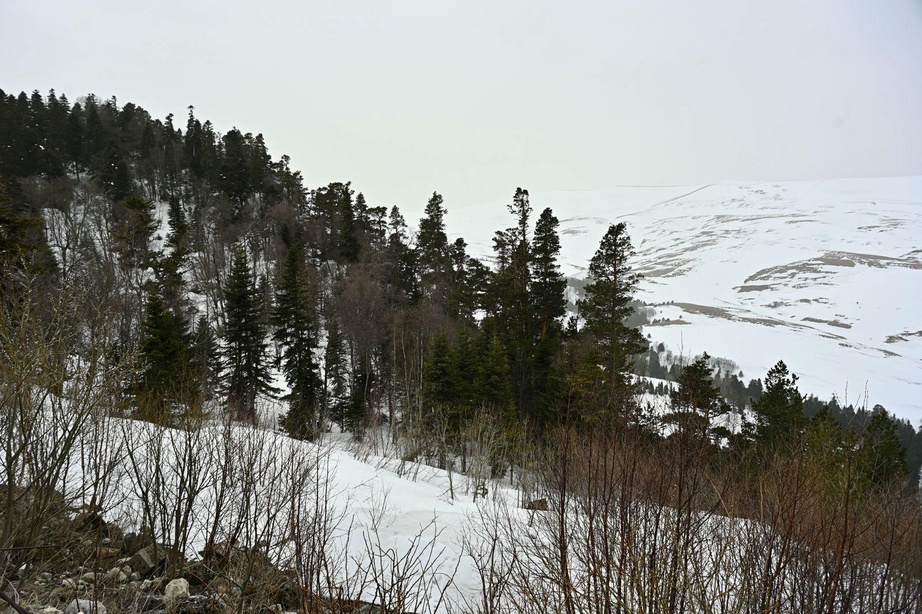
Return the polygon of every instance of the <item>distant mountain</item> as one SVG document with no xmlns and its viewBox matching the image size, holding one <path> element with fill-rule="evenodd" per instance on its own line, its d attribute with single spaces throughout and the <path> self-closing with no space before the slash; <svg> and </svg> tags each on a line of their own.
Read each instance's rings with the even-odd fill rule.
<svg viewBox="0 0 922 614">
<path fill-rule="evenodd" d="M 531 192 L 531 202 L 536 213 L 549 206 L 561 220 L 562 261 L 567 274 L 580 279 L 610 222 L 626 221 L 637 252 L 635 267 L 645 275 L 639 297 L 655 308 L 654 323 L 644 327 L 644 334 L 687 356 L 706 352 L 737 361 L 747 378 L 761 377 L 781 358 L 801 377 L 801 391 L 870 408 L 878 404 L 916 424 L 922 417 L 922 176 L 801 182 L 743 183 L 666 187 L 624 187 L 582 192 Z M 504 200 L 451 211 L 447 227 L 469 241 L 471 254 L 489 256 L 493 229 L 511 224 Z"/>
</svg>

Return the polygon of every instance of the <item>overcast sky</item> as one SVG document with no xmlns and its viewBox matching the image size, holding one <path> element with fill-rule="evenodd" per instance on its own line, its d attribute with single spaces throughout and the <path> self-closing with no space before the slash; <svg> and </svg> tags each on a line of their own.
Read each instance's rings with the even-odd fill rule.
<svg viewBox="0 0 922 614">
<path fill-rule="evenodd" d="M 0 88 L 9 93 L 53 88 L 73 100 L 89 92 L 140 105 L 160 119 L 173 112 L 182 126 L 190 103 L 222 133 L 234 126 L 246 132 L 263 132 L 274 158 L 288 152 L 309 187 L 349 179 L 375 205 L 398 205 L 410 212 L 420 210 L 433 189 L 445 194 L 448 208 L 510 196 L 517 185 L 533 189 L 588 189 L 615 185 L 703 183 L 726 180 L 777 180 L 922 174 L 922 0 L 756 0 L 587 1 L 505 0 L 451 2 L 392 0 L 257 2 L 252 1 L 0 0 Z"/>
</svg>

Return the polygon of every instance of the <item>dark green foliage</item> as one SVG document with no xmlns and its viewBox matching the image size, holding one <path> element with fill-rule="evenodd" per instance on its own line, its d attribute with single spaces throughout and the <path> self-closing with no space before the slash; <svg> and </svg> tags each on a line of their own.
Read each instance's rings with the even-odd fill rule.
<svg viewBox="0 0 922 614">
<path fill-rule="evenodd" d="M 452 354 L 452 349 L 447 336 L 444 332 L 440 332 L 434 339 L 424 366 L 423 379 L 424 402 L 431 407 L 446 407 L 456 401 L 459 382 Z"/>
<path fill-rule="evenodd" d="M 560 336 L 562 332 L 562 319 L 566 312 L 566 302 L 565 298 L 566 280 L 561 273 L 558 261 L 560 250 L 558 231 L 559 221 L 548 207 L 541 213 L 535 227 L 532 252 L 533 269 L 531 294 L 538 325 L 538 338 L 543 339 L 550 336 Z"/>
<path fill-rule="evenodd" d="M 896 421 L 890 418 L 885 411 L 876 411 L 859 437 L 859 469 L 862 475 L 874 486 L 880 486 L 888 484 L 894 480 L 905 478 L 907 469 L 905 451 L 898 438 Z"/>
<path fill-rule="evenodd" d="M 56 273 L 56 263 L 46 240 L 44 219 L 25 200 L 20 189 L 19 182 L 15 180 L 7 180 L 0 176 L 0 272 L 6 282 L 12 281 L 12 274 L 27 271 L 32 274 L 47 275 Z"/>
<path fill-rule="evenodd" d="M 241 246 L 234 250 L 232 265 L 225 292 L 224 356 L 226 368 L 226 388 L 228 409 L 237 419 L 252 421 L 256 420 L 256 399 L 259 394 L 271 395 L 273 391 L 270 381 L 264 322 L 264 304 L 256 288 L 256 283 L 245 252 Z"/>
<path fill-rule="evenodd" d="M 671 394 L 671 412 L 665 416 L 665 421 L 676 426 L 679 435 L 688 439 L 718 445 L 721 439 L 729 436 L 730 432 L 725 428 L 713 425 L 713 420 L 729 412 L 729 406 L 723 398 L 711 375 L 710 357 L 705 353 L 690 364 L 684 367 L 678 379 L 678 386 Z"/>
<path fill-rule="evenodd" d="M 764 392 L 759 399 L 752 404 L 755 415 L 755 431 L 754 436 L 756 444 L 764 450 L 771 450 L 783 445 L 791 445 L 797 441 L 802 431 L 805 419 L 803 413 L 803 399 L 796 386 L 797 376 L 789 371 L 783 360 L 779 362 L 767 373 Z"/>
<path fill-rule="evenodd" d="M 140 417 L 157 422 L 164 422 L 173 414 L 177 404 L 187 404 L 196 397 L 200 387 L 189 364 L 190 340 L 188 324 L 182 316 L 169 309 L 163 299 L 160 288 L 151 285 L 148 289 L 145 305 L 140 348 L 142 371 L 133 392 Z"/>
<path fill-rule="evenodd" d="M 626 320 L 633 312 L 631 300 L 641 276 L 633 271 L 629 260 L 635 253 L 624 222 L 609 227 L 590 263 L 588 272 L 590 280 L 585 287 L 585 298 L 578 303 L 580 315 L 585 323 L 583 332 L 593 339 L 598 348 L 609 382 L 609 387 L 619 403 L 630 403 L 630 383 L 625 371 L 633 360 L 633 356 L 646 350 L 646 342 L 638 329 L 627 326 Z"/>
<path fill-rule="evenodd" d="M 510 369 L 505 350 L 498 336 L 494 334 L 490 336 L 483 345 L 480 362 L 476 375 L 475 384 L 476 396 L 480 405 L 490 409 L 506 420 L 510 419 L 510 412 L 514 409 Z"/>
<path fill-rule="evenodd" d="M 426 204 L 424 216 L 420 221 L 416 242 L 417 261 L 420 279 L 420 288 L 423 296 L 443 306 L 447 300 L 451 275 L 451 262 L 444 218 L 446 214 L 442 196 L 435 192 Z"/>
<path fill-rule="evenodd" d="M 204 315 L 196 323 L 191 353 L 190 366 L 193 370 L 195 379 L 199 382 L 201 398 L 204 402 L 211 399 L 220 387 L 223 366 L 220 346 L 214 330 Z"/>
<path fill-rule="evenodd" d="M 316 295 L 312 273 L 305 262 L 303 252 L 299 246 L 293 245 L 289 247 L 277 279 L 273 320 L 275 328 L 274 339 L 282 348 L 282 366 L 290 391 L 286 398 L 289 408 L 281 424 L 291 436 L 302 439 L 310 439 L 316 436 L 318 428 L 317 412 L 322 384 L 314 355 L 317 346 Z"/>
<path fill-rule="evenodd" d="M 142 198 L 132 195 L 116 205 L 119 223 L 115 236 L 117 248 L 121 255 L 123 265 L 127 267 L 136 267 L 148 265 L 150 257 L 150 241 L 156 229 L 156 223 L 153 216 L 154 208 L 152 203 Z"/>
<path fill-rule="evenodd" d="M 390 210 L 389 225 L 389 232 L 385 260 L 387 269 L 386 284 L 389 290 L 388 295 L 392 302 L 400 302 L 413 303 L 419 298 L 419 281 L 417 271 L 417 252 L 410 247 L 406 221 L 396 206 Z"/>
<path fill-rule="evenodd" d="M 129 197 L 133 192 L 132 180 L 128 164 L 121 150 L 115 145 L 110 145 L 106 151 L 103 165 L 97 176 L 97 180 L 111 201 L 117 203 Z"/>
<path fill-rule="evenodd" d="M 324 317 L 327 335 L 326 346 L 324 350 L 323 387 L 322 408 L 323 414 L 322 419 L 329 419 L 343 427 L 345 419 L 346 407 L 348 403 L 348 375 L 346 363 L 346 356 L 345 341 L 339 321 L 331 302 L 325 310 Z"/>
</svg>

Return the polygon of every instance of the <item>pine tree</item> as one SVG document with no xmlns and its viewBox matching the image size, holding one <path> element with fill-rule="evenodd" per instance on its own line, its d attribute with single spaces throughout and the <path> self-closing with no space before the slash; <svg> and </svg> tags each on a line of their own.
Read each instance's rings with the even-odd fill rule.
<svg viewBox="0 0 922 614">
<path fill-rule="evenodd" d="M 274 391 L 270 384 L 262 302 L 243 247 L 237 247 L 234 251 L 232 266 L 225 291 L 225 325 L 223 337 L 225 343 L 224 354 L 227 371 L 226 391 L 228 408 L 238 420 L 256 421 L 256 397 L 261 394 L 271 395 Z"/>
<path fill-rule="evenodd" d="M 624 222 L 609 227 L 590 263 L 588 274 L 590 280 L 585 287 L 585 298 L 579 302 L 579 312 L 585 323 L 583 331 L 592 338 L 598 348 L 608 379 L 612 402 L 622 409 L 629 409 L 632 404 L 632 393 L 629 376 L 625 373 L 632 361 L 634 355 L 641 353 L 646 349 L 646 342 L 638 329 L 627 326 L 625 320 L 634 312 L 630 303 L 641 276 L 634 272 L 628 261 L 635 254 Z"/>
<path fill-rule="evenodd" d="M 275 328 L 274 339 L 282 348 L 282 366 L 290 391 L 286 398 L 290 407 L 281 424 L 291 436 L 302 439 L 311 439 L 317 435 L 317 408 L 322 384 L 314 355 L 317 346 L 316 315 L 316 301 L 314 285 L 301 248 L 295 245 L 290 245 L 279 273 L 276 289 L 273 322 Z"/>
</svg>

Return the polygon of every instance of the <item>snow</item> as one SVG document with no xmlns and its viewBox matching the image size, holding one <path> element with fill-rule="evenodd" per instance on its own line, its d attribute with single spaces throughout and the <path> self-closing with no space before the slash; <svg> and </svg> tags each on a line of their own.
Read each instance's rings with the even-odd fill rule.
<svg viewBox="0 0 922 614">
<path fill-rule="evenodd" d="M 735 360 L 748 378 L 762 377 L 780 359 L 800 378 L 800 391 L 870 407 L 879 403 L 898 416 L 918 422 L 922 417 L 922 263 L 922 176 L 779 183 L 725 183 L 700 186 L 624 187 L 582 192 L 533 192 L 530 196 L 535 218 L 547 206 L 559 217 L 564 274 L 584 278 L 588 264 L 609 224 L 625 220 L 637 253 L 633 267 L 645 275 L 637 297 L 656 308 L 654 318 L 682 319 L 684 325 L 648 325 L 643 332 L 684 356 L 707 353 Z M 448 230 L 468 241 L 472 255 L 490 258 L 493 232 L 514 224 L 503 200 L 448 212 Z"/>
</svg>

